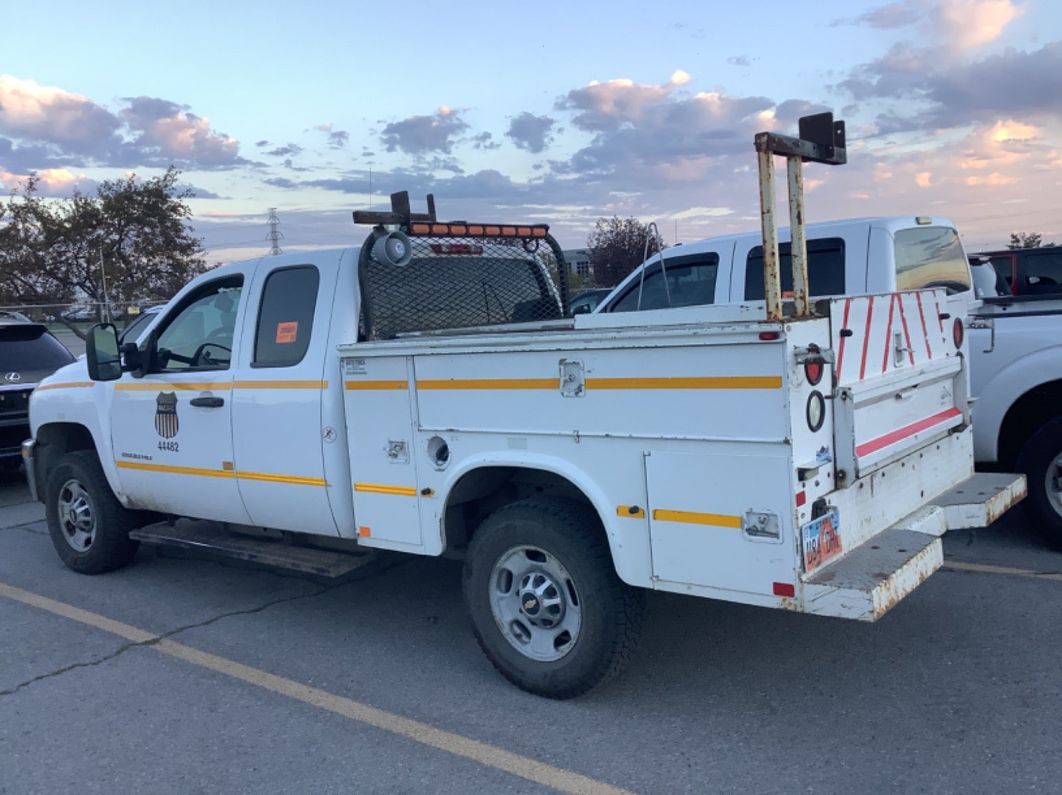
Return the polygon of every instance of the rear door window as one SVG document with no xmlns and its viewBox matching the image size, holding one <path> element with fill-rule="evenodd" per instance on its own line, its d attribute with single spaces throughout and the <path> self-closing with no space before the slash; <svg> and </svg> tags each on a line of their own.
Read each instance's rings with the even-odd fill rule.
<svg viewBox="0 0 1062 795">
<path fill-rule="evenodd" d="M 1038 251 L 1028 251 L 1023 256 L 1023 279 L 1022 292 L 1033 294 L 1062 292 L 1062 248 L 1052 250 Z"/>
<path fill-rule="evenodd" d="M 914 290 L 932 287 L 944 287 L 949 295 L 971 289 L 971 279 L 968 261 L 963 251 L 957 232 L 949 227 L 935 227 L 927 226 L 900 230 L 894 234 L 895 245 L 896 285 L 898 290 Z"/>
<path fill-rule="evenodd" d="M 278 269 L 269 274 L 264 284 L 256 332 L 255 351 L 252 367 L 283 367 L 296 365 L 304 358 L 310 342 L 319 284 L 319 273 L 316 267 L 308 265 Z"/>
<path fill-rule="evenodd" d="M 714 304 L 716 283 L 718 274 L 719 258 L 715 252 L 703 254 L 680 257 L 665 257 L 662 268 L 659 262 L 649 267 L 644 279 L 633 280 L 625 293 L 608 308 L 608 312 L 622 312 Z"/>
<path fill-rule="evenodd" d="M 845 247 L 843 238 L 822 238 L 807 240 L 809 290 L 812 296 L 844 295 L 845 291 Z M 763 245 L 752 248 L 746 259 L 745 290 L 745 299 L 751 301 L 764 300 L 764 262 Z M 784 296 L 793 293 L 792 275 L 791 245 L 787 242 L 779 244 L 781 287 Z"/>
</svg>

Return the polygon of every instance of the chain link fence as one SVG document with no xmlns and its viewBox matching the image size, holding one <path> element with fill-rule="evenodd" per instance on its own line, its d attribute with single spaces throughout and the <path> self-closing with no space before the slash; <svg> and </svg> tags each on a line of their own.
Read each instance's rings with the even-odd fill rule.
<svg viewBox="0 0 1062 795">
<path fill-rule="evenodd" d="M 124 304 L 126 303 L 79 302 L 47 304 L 22 304 L 0 305 L 0 320 L 13 320 L 44 323 L 50 332 L 77 356 L 84 352 L 84 339 L 89 329 L 96 323 L 105 322 L 113 323 L 120 332 L 137 318 L 146 309 L 164 303 L 160 301 L 148 301 Z"/>
</svg>

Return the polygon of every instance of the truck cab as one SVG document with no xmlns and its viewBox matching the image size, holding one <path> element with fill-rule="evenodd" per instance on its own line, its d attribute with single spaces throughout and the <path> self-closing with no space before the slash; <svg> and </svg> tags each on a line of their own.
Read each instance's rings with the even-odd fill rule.
<svg viewBox="0 0 1062 795">
<path fill-rule="evenodd" d="M 806 225 L 808 277 L 812 297 L 871 294 L 941 287 L 958 303 L 974 301 L 971 277 L 960 238 L 951 221 L 926 215 L 848 219 Z M 709 238 L 679 245 L 656 255 L 625 278 L 597 308 L 600 313 L 632 311 L 696 305 L 754 302 L 764 300 L 762 236 L 757 232 Z M 783 294 L 792 296 L 790 230 L 786 227 L 778 230 Z"/>
</svg>

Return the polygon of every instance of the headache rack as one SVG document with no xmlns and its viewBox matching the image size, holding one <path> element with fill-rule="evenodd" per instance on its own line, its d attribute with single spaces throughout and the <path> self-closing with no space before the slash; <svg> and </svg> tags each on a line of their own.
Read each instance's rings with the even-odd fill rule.
<svg viewBox="0 0 1062 795">
<path fill-rule="evenodd" d="M 374 227 L 359 251 L 358 270 L 362 309 L 359 324 L 360 339 L 389 339 L 410 333 L 501 326 L 516 323 L 553 321 L 569 316 L 568 269 L 562 251 L 545 224 L 478 223 L 462 221 L 439 222 L 436 215 L 434 196 L 427 195 L 427 213 L 412 213 L 407 191 L 391 194 L 391 211 L 353 211 L 353 222 Z"/>
</svg>

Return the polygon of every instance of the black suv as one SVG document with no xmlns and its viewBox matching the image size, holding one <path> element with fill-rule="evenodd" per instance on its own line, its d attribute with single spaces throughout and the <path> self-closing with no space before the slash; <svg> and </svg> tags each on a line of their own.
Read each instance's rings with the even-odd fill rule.
<svg viewBox="0 0 1062 795">
<path fill-rule="evenodd" d="M 59 368 L 76 360 L 73 356 L 42 324 L 30 322 L 4 314 L 0 318 L 0 469 L 16 469 L 21 461 L 21 443 L 30 436 L 28 409 L 30 394 L 38 382 Z"/>
</svg>

